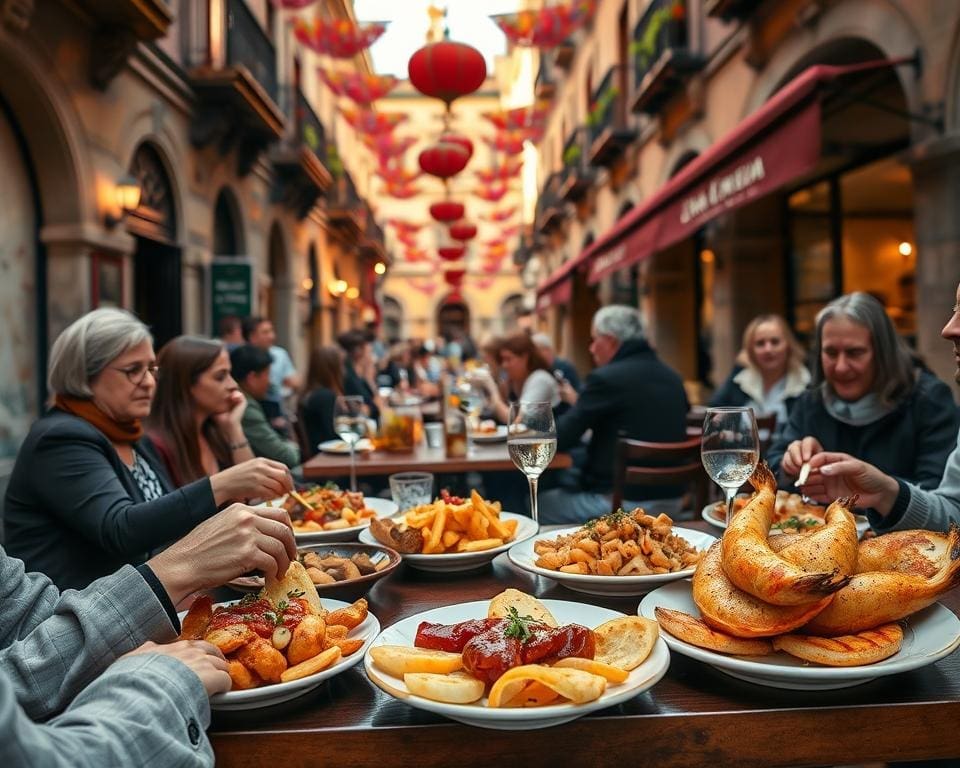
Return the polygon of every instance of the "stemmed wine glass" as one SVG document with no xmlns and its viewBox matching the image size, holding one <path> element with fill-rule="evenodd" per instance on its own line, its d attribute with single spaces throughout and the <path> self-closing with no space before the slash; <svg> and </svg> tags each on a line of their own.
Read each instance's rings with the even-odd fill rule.
<svg viewBox="0 0 960 768">
<path fill-rule="evenodd" d="M 364 401 L 361 396 L 338 396 L 335 401 L 334 416 L 334 430 L 343 441 L 348 444 L 350 455 L 350 491 L 357 491 L 355 453 L 355 448 L 358 441 L 367 434 L 367 419 Z"/>
<path fill-rule="evenodd" d="M 748 407 L 709 408 L 705 414 L 701 445 L 702 462 L 707 473 L 724 491 L 726 504 L 726 519 L 728 524 L 732 518 L 734 500 L 737 491 L 753 474 L 759 459 L 759 437 L 753 409 Z"/>
<path fill-rule="evenodd" d="M 537 486 L 539 477 L 553 459 L 557 446 L 557 434 L 551 403 L 540 401 L 520 401 L 510 405 L 507 432 L 507 445 L 510 456 L 516 466 L 527 476 L 530 492 L 531 515 L 534 522 L 538 521 Z"/>
</svg>

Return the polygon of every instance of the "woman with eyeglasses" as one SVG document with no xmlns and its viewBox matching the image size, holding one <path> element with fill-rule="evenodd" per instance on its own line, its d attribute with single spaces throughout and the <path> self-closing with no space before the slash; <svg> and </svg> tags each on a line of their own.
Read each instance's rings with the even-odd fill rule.
<svg viewBox="0 0 960 768">
<path fill-rule="evenodd" d="M 62 589 L 81 588 L 126 564 L 141 564 L 156 550 L 181 537 L 227 502 L 255 497 L 272 498 L 290 489 L 292 483 L 285 467 L 261 458 L 193 480 L 177 490 L 160 460 L 142 439 L 144 421 L 149 415 L 157 387 L 158 368 L 150 332 L 137 318 L 122 310 L 98 309 L 78 319 L 61 333 L 51 348 L 48 372 L 52 409 L 33 425 L 18 454 L 4 501 L 5 546 L 8 553 L 25 561 L 28 570 L 44 572 Z"/>
</svg>

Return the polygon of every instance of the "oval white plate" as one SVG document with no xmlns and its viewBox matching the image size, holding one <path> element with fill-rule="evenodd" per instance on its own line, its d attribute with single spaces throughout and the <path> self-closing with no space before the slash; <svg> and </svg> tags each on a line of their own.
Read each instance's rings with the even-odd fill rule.
<svg viewBox="0 0 960 768">
<path fill-rule="evenodd" d="M 855 686 L 877 678 L 922 667 L 950 654 L 960 645 L 960 620 L 948 609 L 937 603 L 906 619 L 901 650 L 891 657 L 875 664 L 850 667 L 829 667 L 812 664 L 782 652 L 776 652 L 767 656 L 741 657 L 721 654 L 686 643 L 662 630 L 661 635 L 673 651 L 706 663 L 734 677 L 750 682 L 771 687 L 801 690 L 825 690 Z M 674 582 L 649 593 L 640 603 L 638 613 L 642 616 L 655 619 L 654 609 L 658 606 L 682 611 L 695 616 L 701 615 L 692 598 L 690 582 Z"/>
<path fill-rule="evenodd" d="M 580 526 L 550 531 L 542 536 L 531 538 L 516 544 L 509 551 L 509 558 L 515 565 L 529 572 L 549 578 L 562 584 L 569 589 L 587 594 L 613 596 L 631 596 L 644 594 L 662 584 L 691 576 L 696 566 L 672 573 L 629 576 L 607 576 L 570 574 L 540 567 L 535 564 L 538 557 L 533 549 L 537 540 L 553 540 L 560 536 L 570 534 L 580 530 Z M 701 551 L 708 549 L 716 540 L 712 535 L 695 530 L 674 526 L 673 531 Z"/>
<path fill-rule="evenodd" d="M 470 432 L 470 439 L 477 444 L 483 444 L 503 442 L 507 440 L 507 429 L 506 425 L 498 425 L 495 432 Z"/>
<path fill-rule="evenodd" d="M 349 445 L 344 441 L 340 439 L 335 439 L 322 442 L 317 446 L 320 451 L 327 453 L 342 455 L 349 455 L 350 451 Z M 372 441 L 367 438 L 362 438 L 356 444 L 355 449 L 355 453 L 371 452 L 374 448 Z"/>
<path fill-rule="evenodd" d="M 433 554 L 401 554 L 402 559 L 411 566 L 420 570 L 438 572 L 455 572 L 475 569 L 490 562 L 499 554 L 508 550 L 515 544 L 529 538 L 538 532 L 540 526 L 529 517 L 509 512 L 500 512 L 501 519 L 517 519 L 516 535 L 514 539 L 498 547 L 477 552 Z M 369 544 L 380 544 L 368 529 L 364 529 L 359 536 L 360 541 Z M 399 517 L 396 522 L 401 522 Z"/>
<path fill-rule="evenodd" d="M 376 667 L 368 650 L 364 659 L 364 666 L 370 680 L 385 692 L 414 707 L 446 716 L 454 720 L 473 726 L 507 730 L 519 730 L 549 727 L 573 720 L 585 714 L 621 703 L 647 690 L 660 680 L 669 666 L 669 650 L 662 637 L 656 643 L 649 657 L 638 667 L 631 671 L 626 682 L 620 685 L 609 685 L 603 695 L 595 701 L 579 705 L 568 703 L 526 708 L 491 708 L 486 706 L 486 698 L 472 704 L 451 704 L 435 701 L 411 694 L 401 678 L 391 676 Z M 383 631 L 371 645 L 413 645 L 417 629 L 422 621 L 450 624 L 470 619 L 486 617 L 489 603 L 484 600 L 433 609 L 402 620 Z M 576 623 L 591 628 L 624 614 L 610 609 L 568 601 L 542 600 L 560 624 Z"/>
<path fill-rule="evenodd" d="M 348 633 L 349 638 L 364 638 L 364 645 L 357 651 L 346 657 L 342 657 L 332 665 L 317 673 L 298 680 L 267 685 L 249 690 L 231 691 L 213 695 L 210 699 L 211 710 L 232 711 L 262 708 L 281 703 L 305 694 L 319 686 L 322 682 L 356 665 L 364 656 L 381 629 L 379 622 L 372 613 L 368 613 L 366 619 L 358 626 Z M 349 606 L 350 603 L 328 598 L 321 598 L 322 605 L 330 611 Z M 187 613 L 181 611 L 179 615 L 181 620 Z M 227 605 L 232 603 L 219 603 L 215 605 Z"/>
<path fill-rule="evenodd" d="M 722 529 L 726 529 L 727 525 L 725 520 L 722 520 L 714 515 L 716 503 L 706 505 L 702 510 L 701 515 L 702 519 L 715 527 Z M 865 516 L 857 514 L 854 515 L 858 536 L 862 537 L 865 532 L 870 528 L 869 522 Z M 787 533 L 794 532 L 790 529 L 784 530 L 771 530 L 771 535 L 785 532 Z"/>
</svg>

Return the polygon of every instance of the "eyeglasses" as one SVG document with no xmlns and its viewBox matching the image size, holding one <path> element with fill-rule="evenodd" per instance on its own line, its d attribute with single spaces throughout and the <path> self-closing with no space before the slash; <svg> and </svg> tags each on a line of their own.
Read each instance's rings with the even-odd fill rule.
<svg viewBox="0 0 960 768">
<path fill-rule="evenodd" d="M 159 371 L 159 367 L 156 363 L 146 364 L 138 364 L 124 368 L 115 368 L 113 369 L 124 374 L 132 385 L 139 386 L 143 384 L 148 372 L 156 382 Z"/>
</svg>

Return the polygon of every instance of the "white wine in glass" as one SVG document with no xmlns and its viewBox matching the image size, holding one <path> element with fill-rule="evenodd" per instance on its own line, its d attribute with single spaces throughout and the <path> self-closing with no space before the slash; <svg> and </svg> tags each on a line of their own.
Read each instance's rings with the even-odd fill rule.
<svg viewBox="0 0 960 768">
<path fill-rule="evenodd" d="M 336 398 L 334 412 L 334 430 L 343 441 L 349 446 L 350 458 L 350 491 L 357 491 L 356 475 L 355 448 L 358 441 L 367 434 L 367 419 L 365 405 L 362 396 L 340 396 Z"/>
<path fill-rule="evenodd" d="M 551 462 L 556 452 L 557 444 L 556 428 L 551 403 L 522 401 L 511 404 L 507 428 L 507 443 L 509 455 L 516 466 L 527 476 L 530 493 L 531 516 L 534 521 L 538 521 L 537 487 L 539 477 Z"/>
<path fill-rule="evenodd" d="M 705 415 L 701 446 L 702 463 L 708 475 L 724 490 L 726 505 L 727 522 L 731 520 L 733 512 L 733 503 L 737 491 L 751 476 L 756 468 L 759 458 L 759 439 L 754 413 L 751 408 L 709 408 Z"/>
</svg>

